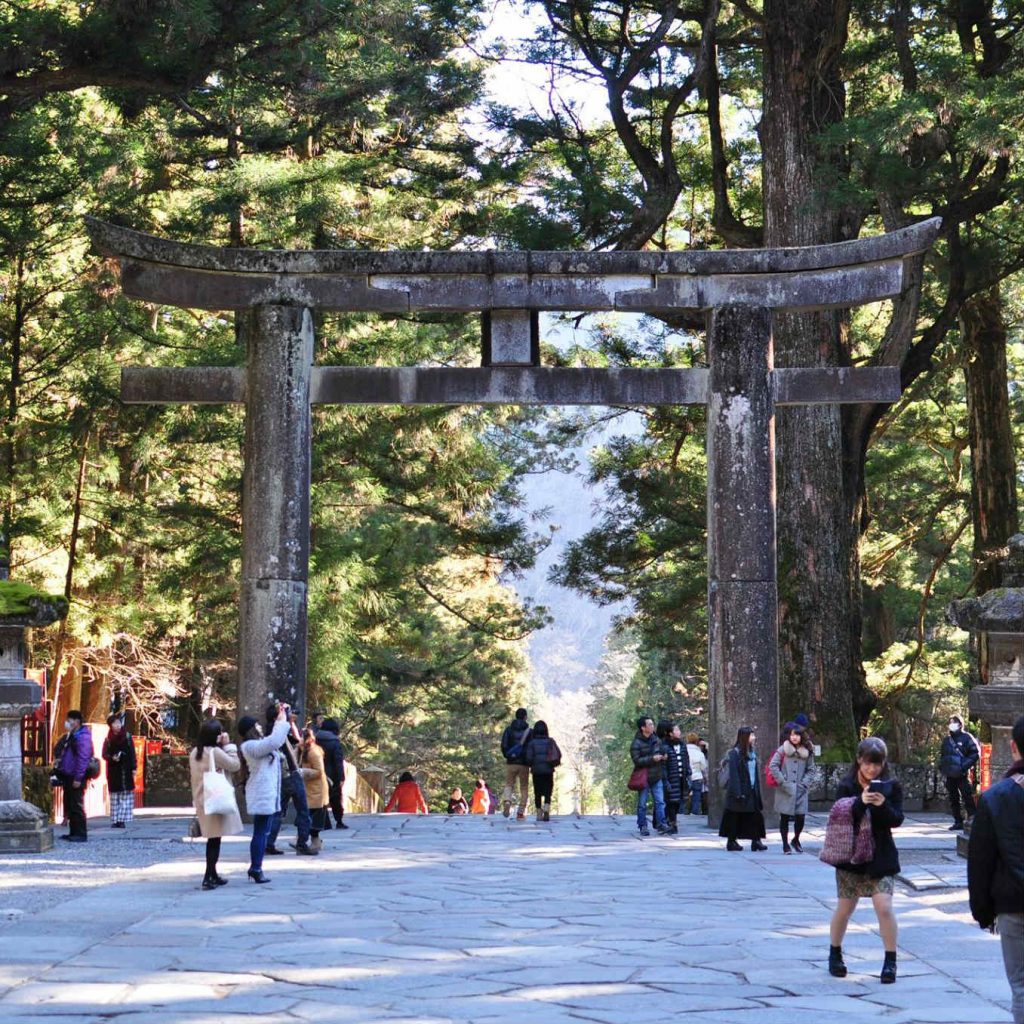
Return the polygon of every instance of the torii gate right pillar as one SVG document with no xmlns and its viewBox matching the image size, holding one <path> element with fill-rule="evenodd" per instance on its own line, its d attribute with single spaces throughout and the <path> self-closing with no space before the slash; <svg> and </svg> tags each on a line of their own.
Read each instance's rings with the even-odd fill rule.
<svg viewBox="0 0 1024 1024">
<path fill-rule="evenodd" d="M 712 769 L 734 743 L 737 728 L 746 724 L 754 729 L 761 770 L 776 747 L 779 711 L 775 485 L 774 393 L 771 315 L 767 308 L 730 306 L 715 308 L 710 315 L 708 342 L 710 371 L 707 440 L 708 470 L 708 539 L 709 681 Z M 709 793 L 710 820 L 717 824 L 723 809 L 723 795 L 712 781 Z M 766 806 L 766 816 L 774 820 L 774 807 Z"/>
</svg>

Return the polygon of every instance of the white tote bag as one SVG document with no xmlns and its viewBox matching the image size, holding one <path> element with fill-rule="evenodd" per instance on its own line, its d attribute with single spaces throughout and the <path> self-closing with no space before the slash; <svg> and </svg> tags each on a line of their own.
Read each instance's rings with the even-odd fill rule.
<svg viewBox="0 0 1024 1024">
<path fill-rule="evenodd" d="M 227 776 L 215 770 L 212 748 L 209 752 L 209 770 L 205 771 L 203 777 L 203 813 L 220 815 L 237 813 L 237 805 L 234 788 Z"/>
</svg>

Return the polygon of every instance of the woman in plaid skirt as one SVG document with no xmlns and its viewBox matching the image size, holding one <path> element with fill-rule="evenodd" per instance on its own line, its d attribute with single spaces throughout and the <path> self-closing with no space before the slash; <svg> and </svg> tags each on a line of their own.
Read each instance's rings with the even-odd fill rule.
<svg viewBox="0 0 1024 1024">
<path fill-rule="evenodd" d="M 107 782 L 111 808 L 111 823 L 113 828 L 124 828 L 131 819 L 134 807 L 134 775 L 136 768 L 136 756 L 132 736 L 125 730 L 123 721 L 118 714 L 110 714 L 107 719 L 109 731 L 102 748 L 102 757 L 106 764 Z"/>
</svg>

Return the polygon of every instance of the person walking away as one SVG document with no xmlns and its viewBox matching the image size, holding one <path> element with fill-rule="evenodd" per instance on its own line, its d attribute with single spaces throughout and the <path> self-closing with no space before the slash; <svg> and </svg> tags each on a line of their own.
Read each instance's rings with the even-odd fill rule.
<svg viewBox="0 0 1024 1024">
<path fill-rule="evenodd" d="M 211 890 L 227 884 L 228 880 L 218 875 L 217 868 L 223 837 L 243 832 L 243 824 L 237 808 L 229 814 L 206 814 L 203 801 L 203 775 L 211 770 L 230 775 L 239 771 L 242 765 L 235 746 L 231 743 L 219 720 L 211 719 L 204 722 L 200 728 L 196 745 L 189 759 L 191 791 L 200 833 L 206 840 L 206 868 L 202 883 L 203 890 Z"/>
<path fill-rule="evenodd" d="M 534 724 L 531 738 L 527 744 L 525 752 L 526 763 L 532 775 L 537 821 L 549 822 L 555 770 L 561 763 L 561 752 L 555 740 L 549 736 L 548 727 L 544 721 L 539 721 Z"/>
<path fill-rule="evenodd" d="M 384 810 L 387 814 L 394 811 L 407 814 L 428 814 L 429 812 L 423 795 L 411 772 L 406 771 L 401 774 L 398 784 L 392 794 Z"/>
<path fill-rule="evenodd" d="M 961 719 L 953 714 L 948 721 L 948 732 L 941 745 L 939 759 L 939 770 L 944 778 L 953 818 L 949 831 L 958 831 L 964 829 L 964 811 L 969 819 L 977 812 L 969 776 L 970 769 L 979 761 L 979 751 L 975 740 L 964 731 Z M 965 810 L 961 810 L 961 800 Z"/>
<path fill-rule="evenodd" d="M 240 747 L 245 785 L 246 807 L 253 820 L 253 834 L 250 844 L 250 862 L 248 877 L 258 885 L 269 882 L 262 869 L 264 855 L 274 813 L 280 810 L 281 765 L 283 759 L 280 750 L 291 728 L 288 718 L 289 706 L 280 703 L 271 734 L 265 737 L 260 723 L 252 716 L 245 716 L 238 722 L 238 731 L 242 740 Z"/>
<path fill-rule="evenodd" d="M 769 760 L 768 771 L 776 783 L 775 809 L 780 813 L 780 832 L 784 854 L 803 853 L 800 838 L 808 811 L 810 782 L 808 772 L 815 762 L 810 739 L 802 727 L 792 723 L 788 736 Z M 794 833 L 791 847 L 789 840 L 789 824 L 792 819 L 794 823 Z"/>
<path fill-rule="evenodd" d="M 647 716 L 641 716 L 637 721 L 638 730 L 631 743 L 630 754 L 634 768 L 648 768 L 647 787 L 638 791 L 637 808 L 637 827 L 641 836 L 648 836 L 647 817 L 647 804 L 649 797 L 653 797 L 654 808 L 653 812 L 654 826 L 660 832 L 666 831 L 663 779 L 665 754 L 661 752 L 661 742 L 655 734 L 654 720 Z"/>
<path fill-rule="evenodd" d="M 968 884 L 971 913 L 982 928 L 991 929 L 995 924 L 999 934 L 1006 973 L 1012 995 L 1011 1006 L 1014 1024 L 1024 1024 L 1024 715 L 1015 720 L 1012 731 L 1011 750 L 1014 761 L 1004 777 L 981 795 L 970 833 L 968 856 Z"/>
<path fill-rule="evenodd" d="M 481 779 L 477 779 L 471 798 L 470 813 L 485 815 L 489 812 L 490 806 L 490 799 L 485 780 Z"/>
<path fill-rule="evenodd" d="M 751 726 L 741 726 L 738 731 L 735 744 L 727 756 L 729 777 L 724 811 L 719 831 L 719 836 L 727 838 L 726 850 L 737 851 L 742 849 L 737 839 L 750 839 L 752 851 L 763 851 L 768 848 L 761 840 L 766 836 L 763 812 L 763 803 L 758 759 L 755 750 L 756 737 Z"/>
<path fill-rule="evenodd" d="M 460 787 L 455 787 L 452 791 L 448 804 L 447 814 L 451 815 L 465 815 L 469 813 L 469 806 L 464 798 Z"/>
<path fill-rule="evenodd" d="M 272 817 L 265 853 L 273 855 L 283 855 L 285 851 L 277 848 L 277 841 L 283 820 L 290 803 L 294 803 L 297 839 L 294 845 L 297 855 L 315 855 L 319 852 L 310 846 L 311 824 L 309 805 L 302 768 L 299 763 L 299 747 L 301 743 L 301 735 L 298 730 L 297 717 L 294 713 L 289 713 L 289 732 L 280 750 L 283 756 L 281 780 L 280 808 Z M 272 729 L 280 706 L 275 703 L 268 706 L 265 714 L 267 731 Z"/>
<path fill-rule="evenodd" d="M 107 766 L 107 783 L 111 808 L 111 827 L 124 829 L 132 819 L 134 807 L 134 776 L 137 766 L 137 760 L 133 739 L 127 731 L 119 714 L 112 714 L 107 717 L 108 732 L 101 749 L 101 755 Z"/>
<path fill-rule="evenodd" d="M 87 776 L 90 760 L 93 756 L 93 745 L 91 731 L 83 723 L 82 713 L 78 710 L 69 710 L 64 724 L 66 732 L 61 742 L 60 755 L 56 771 L 63 790 L 64 813 L 69 825 L 69 832 L 60 837 L 64 840 L 79 843 L 87 842 L 87 821 L 84 808 L 84 796 L 88 780 Z"/>
<path fill-rule="evenodd" d="M 699 743 L 699 735 L 695 732 L 689 732 L 686 737 L 686 749 L 691 771 L 689 802 L 685 810 L 687 814 L 699 815 L 702 811 L 702 797 L 708 775 L 708 761 Z"/>
<path fill-rule="evenodd" d="M 904 821 L 902 789 L 898 780 L 891 776 L 885 742 L 879 737 L 867 737 L 858 744 L 854 769 L 837 784 L 836 799 L 854 797 L 853 822 L 855 832 L 865 814 L 869 816 L 875 856 L 867 863 L 836 866 L 837 906 L 830 923 L 829 973 L 836 977 L 846 977 L 847 971 L 842 954 L 842 942 L 860 897 L 867 896 L 872 899 L 884 948 L 884 960 L 880 975 L 882 984 L 895 983 L 897 970 L 897 922 L 892 906 L 895 876 L 900 872 L 898 852 L 891 832 Z"/>
<path fill-rule="evenodd" d="M 329 801 L 329 789 L 330 783 L 326 773 L 324 751 L 317 743 L 315 731 L 310 726 L 303 731 L 299 752 L 299 762 L 303 775 L 310 817 L 310 848 L 318 854 L 322 849 L 321 833 L 324 829 Z"/>
<path fill-rule="evenodd" d="M 666 755 L 664 783 L 666 811 L 666 821 L 668 828 L 668 834 L 678 834 L 677 818 L 681 806 L 688 796 L 691 770 L 687 748 L 682 740 L 680 727 L 674 723 L 666 721 L 659 724 L 658 732 L 662 735 L 662 752 Z"/>
<path fill-rule="evenodd" d="M 344 812 L 342 791 L 345 778 L 344 757 L 344 750 L 339 739 L 340 728 L 336 719 L 329 717 L 323 720 L 321 729 L 316 732 L 317 743 L 324 751 L 326 773 L 329 780 L 329 804 L 336 828 L 344 830 L 350 827 L 343 822 Z M 329 815 L 326 822 L 326 828 L 331 828 Z"/>
<path fill-rule="evenodd" d="M 507 819 L 510 815 L 515 787 L 519 789 L 517 820 L 522 820 L 525 816 L 528 797 L 530 770 L 526 764 L 524 756 L 525 748 L 531 737 L 531 732 L 527 721 L 528 713 L 524 707 L 516 710 L 514 720 L 504 729 L 501 740 L 501 751 L 506 763 L 506 775 L 502 798 L 503 814 Z"/>
</svg>

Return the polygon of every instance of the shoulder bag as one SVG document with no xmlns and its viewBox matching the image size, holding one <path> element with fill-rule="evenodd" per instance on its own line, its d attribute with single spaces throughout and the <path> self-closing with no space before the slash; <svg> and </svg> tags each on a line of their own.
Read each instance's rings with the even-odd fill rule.
<svg viewBox="0 0 1024 1024">
<path fill-rule="evenodd" d="M 214 760 L 214 752 L 212 747 L 209 752 L 209 768 L 203 774 L 203 805 L 204 813 L 209 814 L 223 815 L 237 813 L 237 804 L 233 785 L 225 775 L 216 770 Z"/>
</svg>

